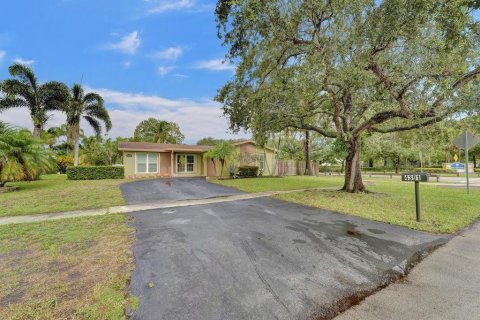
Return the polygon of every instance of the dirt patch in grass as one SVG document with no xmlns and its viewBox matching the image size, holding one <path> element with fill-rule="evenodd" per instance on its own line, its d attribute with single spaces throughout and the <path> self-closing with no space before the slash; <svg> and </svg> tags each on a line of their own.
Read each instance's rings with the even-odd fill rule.
<svg viewBox="0 0 480 320">
<path fill-rule="evenodd" d="M 9 225 L 0 228 L 0 282 L 2 286 L 0 293 L 0 319 L 10 320 L 17 319 L 122 319 L 128 302 L 128 294 L 126 290 L 133 264 L 131 248 L 133 240 L 133 230 L 128 227 L 125 216 L 113 215 L 102 217 L 94 217 L 21 225 Z"/>
<path fill-rule="evenodd" d="M 5 187 L 0 187 L 0 193 L 4 193 L 14 191 L 18 189 L 17 187 L 13 186 L 3 186 Z"/>
</svg>

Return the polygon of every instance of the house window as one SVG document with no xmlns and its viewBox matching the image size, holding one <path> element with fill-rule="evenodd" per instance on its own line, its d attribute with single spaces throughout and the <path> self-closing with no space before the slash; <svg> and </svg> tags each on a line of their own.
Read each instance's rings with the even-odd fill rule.
<svg viewBox="0 0 480 320">
<path fill-rule="evenodd" d="M 195 162 L 196 158 L 195 155 L 194 155 L 177 154 L 177 172 L 180 173 L 193 173 L 195 170 Z"/>
<path fill-rule="evenodd" d="M 136 153 L 136 172 L 139 173 L 157 173 L 158 171 L 158 153 Z"/>
<path fill-rule="evenodd" d="M 259 159 L 259 170 L 264 171 L 265 169 L 265 155 L 263 154 L 259 154 L 258 161 Z"/>
</svg>

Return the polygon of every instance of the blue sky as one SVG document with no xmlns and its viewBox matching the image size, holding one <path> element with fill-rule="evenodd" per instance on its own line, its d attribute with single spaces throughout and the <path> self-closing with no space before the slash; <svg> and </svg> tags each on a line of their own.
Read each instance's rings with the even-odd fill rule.
<svg viewBox="0 0 480 320">
<path fill-rule="evenodd" d="M 217 91 L 233 74 L 233 66 L 222 62 L 225 52 L 217 35 L 214 13 L 215 0 L 17 0 L 2 2 L 2 18 L 0 22 L 0 79 L 8 78 L 7 67 L 16 61 L 32 65 L 40 81 L 59 80 L 69 85 L 81 81 L 88 89 L 102 94 L 110 111 L 114 126 L 110 136 L 131 136 L 135 127 L 141 120 L 151 117 L 177 122 L 191 144 L 203 136 L 227 137 L 227 120 L 221 117 L 220 105 L 212 101 Z M 0 120 L 20 126 L 31 127 L 31 121 L 26 110 L 17 109 L 0 114 Z M 48 126 L 58 125 L 64 121 L 64 115 L 55 112 Z M 8 15 L 7 12 L 21 12 L 21 19 L 16 15 Z"/>
</svg>

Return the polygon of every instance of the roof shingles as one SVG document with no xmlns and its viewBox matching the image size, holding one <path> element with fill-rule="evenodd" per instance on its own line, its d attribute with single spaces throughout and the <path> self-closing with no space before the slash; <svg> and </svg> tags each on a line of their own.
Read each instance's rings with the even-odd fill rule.
<svg viewBox="0 0 480 320">
<path fill-rule="evenodd" d="M 190 145 L 182 144 L 165 144 L 157 143 L 135 142 L 118 142 L 118 151 L 148 151 L 165 152 L 169 152 L 173 151 L 176 152 L 180 151 L 180 152 L 184 151 L 191 152 L 205 152 L 211 149 L 211 146 Z"/>
</svg>

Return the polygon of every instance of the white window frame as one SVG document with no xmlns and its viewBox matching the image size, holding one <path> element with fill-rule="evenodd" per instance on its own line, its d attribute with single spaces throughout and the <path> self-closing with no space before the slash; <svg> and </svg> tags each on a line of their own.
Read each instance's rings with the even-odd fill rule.
<svg viewBox="0 0 480 320">
<path fill-rule="evenodd" d="M 175 167 L 176 173 L 183 174 L 189 174 L 194 173 L 196 172 L 197 156 L 196 154 L 188 154 L 178 153 L 176 154 L 176 158 Z M 185 156 L 185 161 L 184 170 L 186 171 L 178 171 L 178 167 L 179 159 L 180 156 Z M 193 171 L 187 171 L 187 163 L 188 165 L 187 158 L 189 156 L 193 156 Z"/>
<path fill-rule="evenodd" d="M 265 169 L 266 159 L 265 154 L 261 153 L 260 153 L 258 157 L 259 166 L 259 170 L 264 171 Z M 261 160 L 262 158 L 263 160 L 263 161 Z"/>
<path fill-rule="evenodd" d="M 160 155 L 159 153 L 149 152 L 135 152 L 135 173 L 141 174 L 154 173 L 158 173 L 160 168 L 159 163 Z M 138 171 L 138 154 L 146 154 L 146 170 L 147 171 L 143 172 Z M 155 162 L 156 162 L 157 168 L 157 170 L 155 171 L 149 171 L 149 164 Z M 156 155 L 156 161 L 150 161 L 150 154 L 152 154 Z"/>
</svg>

